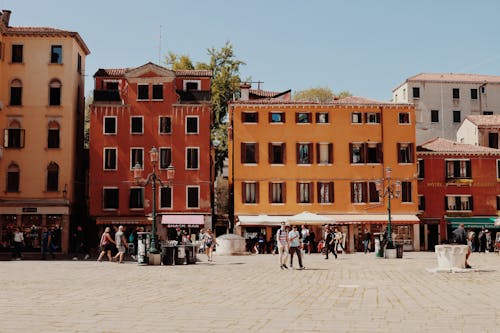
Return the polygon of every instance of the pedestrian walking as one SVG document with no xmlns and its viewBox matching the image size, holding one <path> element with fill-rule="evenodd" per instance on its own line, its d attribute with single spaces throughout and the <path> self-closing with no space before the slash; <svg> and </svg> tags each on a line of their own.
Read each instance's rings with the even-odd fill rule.
<svg viewBox="0 0 500 333">
<path fill-rule="evenodd" d="M 370 252 L 371 234 L 368 229 L 365 229 L 364 237 L 363 241 L 364 251 L 365 254 L 369 252 Z"/>
<path fill-rule="evenodd" d="M 299 264 L 299 269 L 303 269 L 305 268 L 302 263 L 301 248 L 300 249 L 301 241 L 300 234 L 297 229 L 297 226 L 293 225 L 292 229 L 293 230 L 288 233 L 288 238 L 290 246 L 290 268 L 293 268 L 293 258 L 295 253 L 296 253 L 298 258 Z"/>
<path fill-rule="evenodd" d="M 101 262 L 105 254 L 106 256 L 107 254 L 108 259 L 111 263 L 112 257 L 111 252 L 115 243 L 115 241 L 111 238 L 110 233 L 110 228 L 106 227 L 101 237 L 100 244 L 101 251 L 97 261 Z"/>
<path fill-rule="evenodd" d="M 80 255 L 82 255 L 82 258 L 86 260 L 90 258 L 90 255 L 87 249 L 84 232 L 83 233 L 83 228 L 79 225 L 78 225 L 75 231 L 72 235 L 72 241 L 73 249 L 74 253 L 73 260 L 78 260 Z"/>
<path fill-rule="evenodd" d="M 279 256 L 280 266 L 281 269 L 288 269 L 287 265 L 286 264 L 288 257 L 289 249 L 288 232 L 287 228 L 289 228 L 284 224 L 286 223 L 282 221 L 280 229 L 278 229 L 276 236 Z"/>
<path fill-rule="evenodd" d="M 13 258 L 17 260 L 21 260 L 22 258 L 22 249 L 24 242 L 24 235 L 22 231 L 21 231 L 19 227 L 16 227 L 14 233 L 13 246 L 14 244 Z"/>
<path fill-rule="evenodd" d="M 42 229 L 41 250 L 42 256 L 41 260 L 46 260 L 46 255 L 48 251 L 54 260 L 55 256 L 53 252 L 53 245 L 52 247 L 53 238 L 52 231 L 47 228 L 48 227 L 43 227 Z"/>
<path fill-rule="evenodd" d="M 211 229 L 207 229 L 204 235 L 204 244 L 207 257 L 209 262 L 213 261 L 213 251 L 214 247 L 217 243 L 216 242 L 216 238 Z"/>
<path fill-rule="evenodd" d="M 337 258 L 337 254 L 335 248 L 335 236 L 333 230 L 329 227 L 327 227 L 327 229 L 325 243 L 326 254 L 325 259 L 328 259 L 329 255 L 329 252 L 333 252 L 332 253 L 335 257 L 336 260 Z"/>
<path fill-rule="evenodd" d="M 304 225 L 302 225 L 301 230 L 301 235 L 302 249 L 304 254 L 308 250 L 310 255 L 310 246 L 309 248 L 310 240 L 310 233 L 308 228 Z"/>
<path fill-rule="evenodd" d="M 117 261 L 117 259 L 119 263 L 123 263 L 124 254 L 126 253 L 127 246 L 128 246 L 125 235 L 123 231 L 124 227 L 120 225 L 117 232 L 115 234 L 115 245 L 117 249 L 117 254 L 113 257 L 113 261 Z"/>
<path fill-rule="evenodd" d="M 343 239 L 343 235 L 341 231 L 337 228 L 335 228 L 334 233 L 334 247 L 337 254 L 339 245 L 340 247 L 341 248 L 343 253 L 345 253 L 345 251 L 344 247 L 342 243 Z"/>
</svg>

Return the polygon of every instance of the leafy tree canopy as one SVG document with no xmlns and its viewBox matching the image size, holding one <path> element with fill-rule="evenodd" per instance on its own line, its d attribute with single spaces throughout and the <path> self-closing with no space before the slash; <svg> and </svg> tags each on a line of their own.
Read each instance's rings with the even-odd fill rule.
<svg viewBox="0 0 500 333">
<path fill-rule="evenodd" d="M 316 88 L 305 89 L 307 90 L 296 91 L 293 95 L 293 100 L 298 101 L 305 101 L 323 103 L 330 102 L 336 99 L 344 98 L 353 95 L 347 91 L 343 91 L 337 94 L 334 93 L 330 88 L 326 87 L 314 87 Z"/>
</svg>

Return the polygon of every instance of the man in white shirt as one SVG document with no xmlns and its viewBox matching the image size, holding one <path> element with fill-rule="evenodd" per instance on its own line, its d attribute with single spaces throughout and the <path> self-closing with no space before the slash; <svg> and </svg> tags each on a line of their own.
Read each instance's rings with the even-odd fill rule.
<svg viewBox="0 0 500 333">
<path fill-rule="evenodd" d="M 288 233 L 287 229 L 289 227 L 285 226 L 285 222 L 282 222 L 280 228 L 277 232 L 276 237 L 278 248 L 279 257 L 280 263 L 280 268 L 283 269 L 288 269 L 287 265 L 286 267 L 286 262 L 288 258 L 289 246 Z"/>
<path fill-rule="evenodd" d="M 288 235 L 290 246 L 290 265 L 292 269 L 293 267 L 293 259 L 294 253 L 296 253 L 298 258 L 299 264 L 299 269 L 303 269 L 305 268 L 302 264 L 301 252 L 300 248 L 301 240 L 301 235 L 298 231 L 296 225 L 294 225 L 292 229 L 292 231 L 290 231 Z"/>
</svg>

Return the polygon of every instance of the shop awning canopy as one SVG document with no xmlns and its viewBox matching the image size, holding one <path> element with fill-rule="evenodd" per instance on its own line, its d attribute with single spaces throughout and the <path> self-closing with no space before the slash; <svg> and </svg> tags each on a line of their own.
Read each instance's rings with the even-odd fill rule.
<svg viewBox="0 0 500 333">
<path fill-rule="evenodd" d="M 326 215 L 337 222 L 335 223 L 342 224 L 369 223 L 371 222 L 375 223 L 386 222 L 387 224 L 388 218 L 388 214 L 340 214 L 338 215 Z M 410 214 L 391 214 L 391 223 L 409 224 L 418 223 L 420 220 L 416 215 Z"/>
<path fill-rule="evenodd" d="M 169 227 L 198 227 L 204 225 L 204 215 L 196 215 L 180 214 L 175 215 L 162 215 L 161 223 Z"/>
<path fill-rule="evenodd" d="M 500 228 L 500 217 L 496 216 L 488 217 L 446 217 L 445 215 L 445 219 L 449 225 L 453 228 L 459 227 L 458 226 L 463 223 L 466 228 L 479 228 L 483 227 L 488 228 Z"/>
<path fill-rule="evenodd" d="M 287 222 L 287 216 L 282 216 L 262 215 L 239 215 L 237 225 L 244 226 L 278 226 L 283 222 Z"/>
<path fill-rule="evenodd" d="M 303 213 L 298 214 L 288 217 L 288 222 L 291 224 L 296 224 L 315 225 L 334 224 L 335 220 L 329 216 L 314 214 L 316 213 L 305 212 L 301 212 Z"/>
<path fill-rule="evenodd" d="M 102 217 L 96 219 L 96 224 L 99 225 L 149 225 L 152 223 L 145 217 L 136 217 L 138 218 L 130 217 Z"/>
</svg>

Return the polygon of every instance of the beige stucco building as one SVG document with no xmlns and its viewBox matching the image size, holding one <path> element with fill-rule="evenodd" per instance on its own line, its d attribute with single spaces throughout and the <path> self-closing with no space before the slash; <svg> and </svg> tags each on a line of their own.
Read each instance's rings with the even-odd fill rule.
<svg viewBox="0 0 500 333">
<path fill-rule="evenodd" d="M 416 134 L 417 144 L 421 144 L 435 137 L 440 137 L 451 140 L 456 140 L 456 133 L 464 119 L 469 115 L 481 115 L 500 114 L 500 76 L 469 74 L 437 73 L 422 73 L 409 78 L 393 90 L 393 102 L 402 103 L 414 103 L 416 111 Z"/>
<path fill-rule="evenodd" d="M 499 149 L 500 118 L 500 114 L 497 115 L 483 115 L 467 116 L 457 132 L 457 142 L 463 143 Z"/>
<path fill-rule="evenodd" d="M 72 214 L 82 216 L 84 200 L 83 139 L 85 58 L 90 52 L 78 33 L 51 28 L 27 27 L 13 27 L 9 24 L 11 12 L 4 9 L 0 14 L 0 126 L 4 130 L 0 152 L 0 251 L 7 251 L 11 244 L 13 228 L 18 227 L 24 232 L 26 251 L 40 251 L 40 239 L 43 226 L 53 227 L 56 240 L 63 253 L 68 251 L 70 220 Z"/>
</svg>

